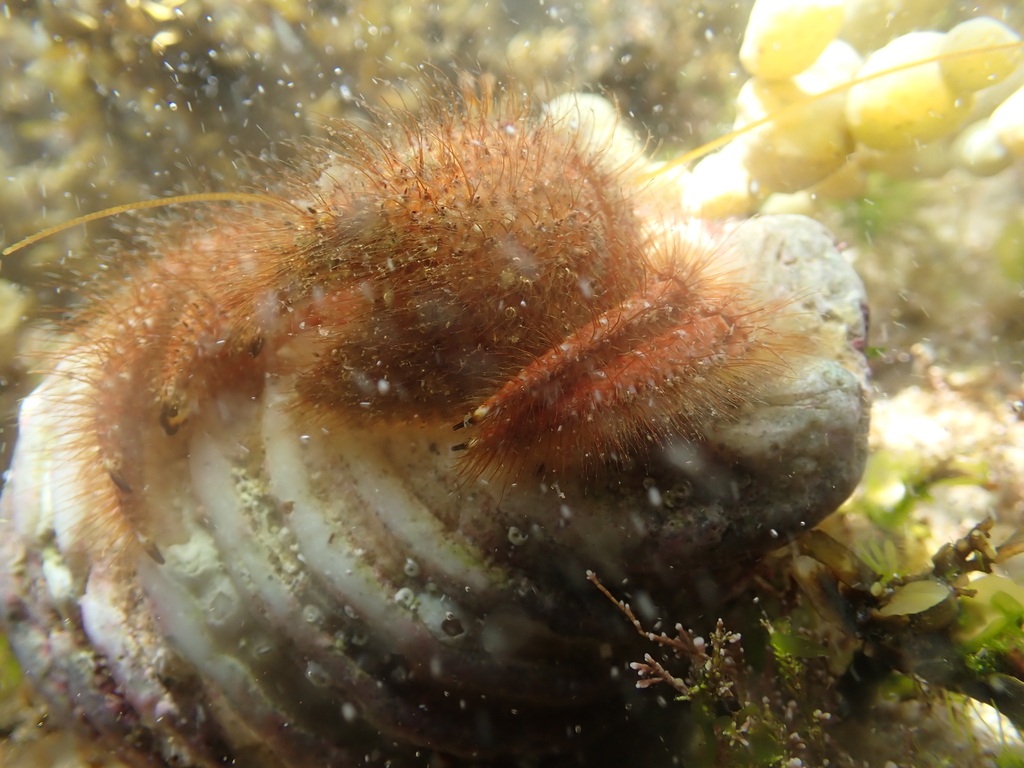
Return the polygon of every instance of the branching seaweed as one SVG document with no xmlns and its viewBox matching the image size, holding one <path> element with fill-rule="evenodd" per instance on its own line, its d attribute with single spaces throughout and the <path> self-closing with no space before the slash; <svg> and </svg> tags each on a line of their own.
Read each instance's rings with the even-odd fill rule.
<svg viewBox="0 0 1024 768">
<path fill-rule="evenodd" d="M 629 665 L 637 674 L 636 688 L 671 687 L 693 734 L 683 759 L 686 768 L 854 766 L 873 759 L 881 748 L 896 765 L 946 766 L 940 753 L 967 749 L 971 765 L 1017 765 L 1018 750 L 978 742 L 975 710 L 984 705 L 992 706 L 1018 728 L 1024 726 L 1024 592 L 1007 578 L 991 574 L 969 582 L 968 573 L 991 573 L 993 566 L 1022 551 L 1024 534 L 1019 532 L 998 548 L 990 540 L 992 521 L 984 521 L 957 541 L 939 548 L 930 571 L 907 576 L 871 567 L 841 543 L 817 530 L 805 535 L 762 586 L 770 599 L 760 601 L 761 623 L 744 638 L 719 619 L 706 639 L 676 623 L 674 635 L 647 631 L 628 604 L 614 596 L 591 571 L 587 578 L 623 613 L 639 634 L 658 647 Z M 933 751 L 920 749 L 921 722 L 901 720 L 903 710 L 940 727 L 949 744 Z M 757 648 L 761 639 L 765 647 L 764 661 L 752 662 L 743 651 Z"/>
</svg>

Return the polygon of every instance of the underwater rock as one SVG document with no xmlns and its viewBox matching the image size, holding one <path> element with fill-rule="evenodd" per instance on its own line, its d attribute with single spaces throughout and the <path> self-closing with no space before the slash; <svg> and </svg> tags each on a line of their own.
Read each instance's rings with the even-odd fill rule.
<svg viewBox="0 0 1024 768">
<path fill-rule="evenodd" d="M 966 119 L 973 104 L 973 97 L 960 94 L 954 91 L 943 76 L 942 66 L 937 62 L 918 66 L 855 85 L 850 89 L 847 104 L 847 116 L 854 138 L 870 147 L 885 150 L 900 150 L 927 143 L 955 131 Z M 870 56 L 858 76 L 863 77 L 908 63 L 939 56 L 945 46 L 945 35 L 935 32 L 914 32 L 896 39 Z"/>
<path fill-rule="evenodd" d="M 1008 47 L 1019 45 L 1021 38 L 1016 32 L 1000 22 L 990 17 L 977 17 L 958 24 L 947 33 L 941 53 L 950 56 L 941 62 L 942 73 L 948 84 L 957 92 L 975 92 L 994 85 L 1008 78 L 1015 70 L 1021 59 L 1020 47 Z M 994 50 L 964 56 L 967 51 L 984 49 L 988 47 Z"/>
<path fill-rule="evenodd" d="M 739 144 L 733 143 L 723 149 L 700 160 L 690 172 L 680 174 L 678 181 L 682 188 L 681 203 L 684 209 L 696 216 L 713 220 L 749 215 L 756 210 L 758 199 L 752 190 L 752 180 L 744 162 L 744 155 Z"/>
<path fill-rule="evenodd" d="M 990 126 L 1006 149 L 1015 156 L 1024 158 L 1024 88 L 1020 88 L 1011 95 L 1005 102 L 995 109 L 990 120 Z"/>
<path fill-rule="evenodd" d="M 967 127 L 956 139 L 953 146 L 953 151 L 957 164 L 977 176 L 982 177 L 995 175 L 1011 165 L 1014 158 L 999 138 L 992 126 L 990 119 L 982 119 Z"/>
<path fill-rule="evenodd" d="M 745 166 L 762 191 L 796 192 L 821 181 L 844 165 L 855 146 L 846 123 L 844 93 L 838 93 L 812 102 L 809 97 L 823 93 L 852 78 L 863 62 L 856 52 L 842 41 L 833 41 L 810 68 L 792 78 L 775 81 L 754 77 L 743 85 L 736 100 L 737 116 L 735 130 L 778 113 L 776 118 L 736 140 L 743 148 Z"/>
<path fill-rule="evenodd" d="M 811 65 L 838 33 L 844 21 L 844 0 L 757 0 L 752 8 L 739 56 L 744 66 L 750 73 L 768 80 L 784 79 L 799 73 Z"/>
</svg>

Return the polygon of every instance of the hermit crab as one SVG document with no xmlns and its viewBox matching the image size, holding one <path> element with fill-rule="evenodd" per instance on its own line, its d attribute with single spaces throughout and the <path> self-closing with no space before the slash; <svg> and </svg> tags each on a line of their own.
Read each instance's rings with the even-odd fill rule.
<svg viewBox="0 0 1024 768">
<path fill-rule="evenodd" d="M 823 227 L 802 217 L 765 217 L 740 225 L 696 225 L 647 173 L 643 154 L 609 163 L 608 140 L 482 81 L 439 99 L 426 114 L 386 113 L 370 128 L 338 123 L 327 141 L 309 146 L 306 168 L 225 205 L 142 225 L 136 241 L 144 252 L 68 332 L 42 385 L 22 404 L 19 443 L 0 506 L 0 617 L 23 666 L 61 713 L 139 765 L 351 766 L 365 762 L 417 766 L 438 758 L 531 759 L 590 750 L 631 718 L 616 648 L 631 641 L 619 615 L 586 579 L 589 569 L 685 616 L 724 601 L 753 559 L 815 525 L 852 492 L 866 457 L 865 299 L 858 279 Z"/>
</svg>

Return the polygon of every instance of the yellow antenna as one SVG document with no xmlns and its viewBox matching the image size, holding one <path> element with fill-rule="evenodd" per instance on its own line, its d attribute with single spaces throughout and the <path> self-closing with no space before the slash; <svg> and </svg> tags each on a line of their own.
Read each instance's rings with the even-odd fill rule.
<svg viewBox="0 0 1024 768">
<path fill-rule="evenodd" d="M 814 102 L 842 92 L 860 84 L 928 64 L 973 55 L 1024 48 L 1024 40 L 988 46 L 984 46 L 952 52 L 947 52 L 923 59 L 905 63 L 846 82 L 786 105 L 767 115 L 719 137 L 666 163 L 655 170 L 641 173 L 641 178 L 652 178 L 705 156 L 729 143 L 736 138 Z M 126 212 L 199 202 L 253 202 L 258 204 L 292 208 L 291 204 L 275 198 L 248 193 L 199 193 L 126 204 L 91 213 L 43 230 L 3 249 L 0 255 L 6 257 L 40 240 L 75 226 Z"/>
<path fill-rule="evenodd" d="M 943 53 L 935 56 L 902 64 L 851 80 L 781 107 L 770 114 L 749 123 L 676 158 L 666 163 L 654 171 L 645 172 L 642 177 L 651 178 L 705 156 L 729 143 L 734 139 L 814 102 L 842 92 L 863 83 L 928 64 L 972 55 L 1024 48 L 1024 41 L 1013 42 Z"/>
<path fill-rule="evenodd" d="M 47 228 L 20 241 L 2 250 L 2 256 L 6 257 L 40 240 L 75 226 L 122 213 L 168 206 L 201 202 L 252 202 L 264 205 L 274 205 L 292 208 L 291 204 L 272 197 L 248 193 L 199 193 L 124 204 L 81 216 L 67 222 Z"/>
</svg>

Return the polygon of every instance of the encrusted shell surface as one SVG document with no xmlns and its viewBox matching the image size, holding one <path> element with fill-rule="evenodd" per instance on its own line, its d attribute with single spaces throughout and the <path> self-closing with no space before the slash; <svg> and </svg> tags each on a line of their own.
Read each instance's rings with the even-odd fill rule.
<svg viewBox="0 0 1024 768">
<path fill-rule="evenodd" d="M 562 753 L 585 748 L 605 726 L 618 737 L 631 716 L 624 706 L 623 645 L 633 630 L 584 577 L 588 568 L 616 586 L 626 580 L 635 600 L 664 608 L 655 614 L 682 618 L 722 599 L 754 558 L 812 526 L 847 498 L 863 469 L 867 420 L 864 296 L 860 282 L 823 227 L 801 217 L 764 217 L 741 225 L 728 237 L 740 269 L 759 276 L 767 295 L 794 297 L 788 322 L 815 345 L 793 357 L 776 383 L 741 410 L 709 428 L 706 442 L 676 441 L 655 450 L 645 466 L 550 484 L 534 478 L 465 484 L 451 455 L 451 429 L 331 427 L 302 423 L 286 376 L 274 377 L 259 394 L 222 395 L 181 440 L 154 440 L 142 456 L 155 480 L 139 493 L 160 518 L 154 541 L 164 563 L 142 556 L 131 570 L 111 556 L 86 558 L 77 543 L 89 530 L 77 522 L 91 502 L 80 486 L 83 448 L 67 440 L 67 425 L 80 418 L 75 369 L 89 361 L 70 359 L 22 404 L 20 443 L 0 506 L 0 596 L 4 628 L 23 665 L 62 716 L 80 721 L 127 757 L 144 765 L 347 766 L 376 760 L 423 765 L 435 754 L 483 758 Z"/>
</svg>

